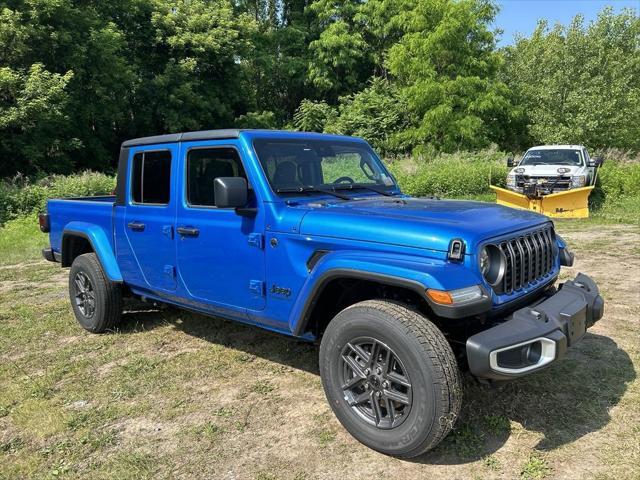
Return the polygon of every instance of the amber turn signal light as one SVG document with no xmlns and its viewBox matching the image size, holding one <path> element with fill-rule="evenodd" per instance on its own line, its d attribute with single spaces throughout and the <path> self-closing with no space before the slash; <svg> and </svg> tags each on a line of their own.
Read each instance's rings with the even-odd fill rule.
<svg viewBox="0 0 640 480">
<path fill-rule="evenodd" d="M 426 292 L 428 297 L 435 303 L 449 305 L 453 304 L 453 300 L 451 295 L 448 291 L 444 291 L 432 289 L 428 289 Z"/>
</svg>

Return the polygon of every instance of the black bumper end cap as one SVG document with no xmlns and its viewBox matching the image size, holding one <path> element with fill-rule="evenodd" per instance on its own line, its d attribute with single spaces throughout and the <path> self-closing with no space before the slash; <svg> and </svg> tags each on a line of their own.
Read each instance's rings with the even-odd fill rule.
<svg viewBox="0 0 640 480">
<path fill-rule="evenodd" d="M 54 251 L 50 248 L 46 248 L 42 249 L 42 255 L 47 261 L 54 262 L 60 262 L 60 255 L 59 253 Z"/>
<path fill-rule="evenodd" d="M 563 266 L 572 267 L 574 263 L 575 257 L 574 253 L 570 251 L 566 248 L 562 248 L 559 252 L 560 262 L 561 266 Z"/>
<path fill-rule="evenodd" d="M 492 369 L 490 363 L 490 352 L 540 338 L 552 339 L 557 347 L 554 361 L 563 357 L 566 350 L 582 338 L 587 329 L 602 317 L 604 312 L 604 301 L 600 295 L 596 283 L 589 277 L 581 273 L 575 279 L 564 283 L 556 294 L 534 307 L 525 307 L 515 312 L 509 320 L 468 338 L 466 344 L 467 359 L 471 373 L 478 378 L 492 380 L 508 380 L 538 371 L 544 367 L 535 368 L 522 373 L 499 372 Z"/>
</svg>

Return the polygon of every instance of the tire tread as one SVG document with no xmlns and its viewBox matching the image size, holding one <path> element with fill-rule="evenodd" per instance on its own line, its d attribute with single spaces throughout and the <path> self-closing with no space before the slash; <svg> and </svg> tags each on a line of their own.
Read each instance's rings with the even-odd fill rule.
<svg viewBox="0 0 640 480">
<path fill-rule="evenodd" d="M 101 333 L 113 329 L 121 319 L 122 309 L 122 290 L 120 284 L 110 281 L 107 277 L 95 253 L 86 253 L 78 256 L 74 261 L 70 273 L 70 289 L 74 271 L 74 266 L 90 271 L 95 278 L 96 282 L 93 289 L 97 292 L 100 289 L 104 298 L 102 305 L 96 305 L 96 315 L 99 308 L 103 309 L 102 315 L 98 315 L 97 320 L 92 327 L 87 327 L 81 324 L 84 328 L 93 333 Z M 99 301 L 96 294 L 96 302 Z"/>
<path fill-rule="evenodd" d="M 448 342 L 438 327 L 422 314 L 400 303 L 386 300 L 367 300 L 352 305 L 345 310 L 356 308 L 365 308 L 383 312 L 392 318 L 403 327 L 406 333 L 415 337 L 421 346 L 425 355 L 429 357 L 433 367 L 432 374 L 440 396 L 440 412 L 435 427 L 427 437 L 424 442 L 411 451 L 396 456 L 403 458 L 410 458 L 415 457 L 435 447 L 452 429 L 460 413 L 463 395 L 462 378 L 455 356 Z"/>
</svg>

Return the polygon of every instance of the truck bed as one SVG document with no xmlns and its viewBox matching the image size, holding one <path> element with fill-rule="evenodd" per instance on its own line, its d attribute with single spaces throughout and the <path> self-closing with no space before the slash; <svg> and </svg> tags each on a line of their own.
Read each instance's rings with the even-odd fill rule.
<svg viewBox="0 0 640 480">
<path fill-rule="evenodd" d="M 113 211 L 115 200 L 115 196 L 93 196 L 91 197 L 81 197 L 58 199 L 50 199 L 47 203 L 47 210 L 50 220 L 50 244 L 53 251 L 59 253 L 61 252 L 62 233 L 71 223 L 84 222 L 93 224 L 102 227 L 105 232 L 113 232 Z M 113 235 L 109 235 L 109 239 L 113 248 Z"/>
</svg>

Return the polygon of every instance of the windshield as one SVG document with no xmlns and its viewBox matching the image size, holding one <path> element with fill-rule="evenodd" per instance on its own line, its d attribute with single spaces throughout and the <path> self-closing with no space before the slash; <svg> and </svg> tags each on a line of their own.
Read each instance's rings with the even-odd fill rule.
<svg viewBox="0 0 640 480">
<path fill-rule="evenodd" d="M 284 193 L 315 189 L 329 189 L 333 190 L 374 187 L 370 190 L 378 189 L 385 190 L 395 186 L 394 181 L 368 144 L 328 139 L 317 140 L 295 139 L 255 139 L 254 148 L 272 187 L 277 193 Z"/>
<path fill-rule="evenodd" d="M 580 149 L 538 149 L 536 150 L 529 150 L 525 155 L 519 165 L 569 165 L 573 166 L 582 164 Z"/>
</svg>

